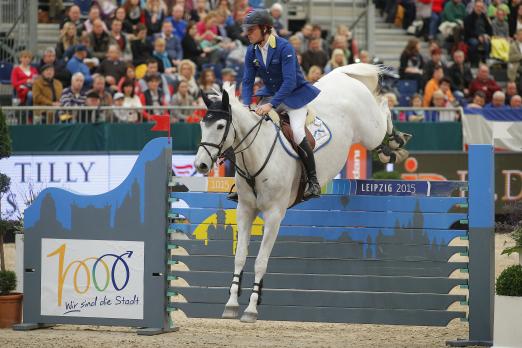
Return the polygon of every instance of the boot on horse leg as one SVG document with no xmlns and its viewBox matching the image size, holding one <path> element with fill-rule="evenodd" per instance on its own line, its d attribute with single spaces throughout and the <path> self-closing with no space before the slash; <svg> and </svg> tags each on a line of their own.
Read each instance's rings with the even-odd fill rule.
<svg viewBox="0 0 522 348">
<path fill-rule="evenodd" d="M 303 199 L 306 200 L 319 197 L 321 192 L 321 188 L 318 181 L 316 171 L 315 160 L 313 151 L 308 141 L 305 137 L 298 146 L 297 152 L 305 167 L 306 171 L 308 184 L 303 196 Z"/>
</svg>

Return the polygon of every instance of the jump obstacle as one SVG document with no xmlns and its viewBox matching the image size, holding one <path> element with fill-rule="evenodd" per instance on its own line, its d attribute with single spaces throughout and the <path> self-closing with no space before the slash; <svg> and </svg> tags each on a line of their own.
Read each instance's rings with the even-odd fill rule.
<svg viewBox="0 0 522 348">
<path fill-rule="evenodd" d="M 376 181 L 372 180 L 334 180 L 321 198 L 302 203 L 289 210 L 281 226 L 264 281 L 259 320 L 446 326 L 453 319 L 469 321 L 469 338 L 447 343 L 458 346 L 491 344 L 493 332 L 494 272 L 494 249 L 493 148 L 487 145 L 471 145 L 469 151 L 469 182 Z M 169 312 L 180 309 L 190 318 L 219 318 L 224 308 L 232 275 L 237 227 L 235 219 L 235 203 L 227 200 L 222 192 L 207 192 L 211 178 L 171 177 L 171 148 L 166 138 L 157 138 L 147 144 L 129 175 L 118 188 L 98 196 L 81 196 L 59 189 L 46 189 L 25 212 L 24 287 L 24 323 L 16 326 L 14 330 L 27 330 L 55 324 L 83 324 L 139 327 L 138 334 L 150 335 L 175 330 Z M 253 281 L 254 257 L 249 257 L 245 269 L 240 302 L 245 308 Z M 249 253 L 255 256 L 262 236 L 263 222 L 259 216 L 254 222 Z M 64 255 L 65 245 L 78 252 L 79 257 L 65 256 L 61 268 L 56 259 L 59 250 Z M 99 249 L 83 251 L 81 246 L 90 244 Z M 456 287 L 466 290 L 467 294 L 454 294 Z"/>
</svg>

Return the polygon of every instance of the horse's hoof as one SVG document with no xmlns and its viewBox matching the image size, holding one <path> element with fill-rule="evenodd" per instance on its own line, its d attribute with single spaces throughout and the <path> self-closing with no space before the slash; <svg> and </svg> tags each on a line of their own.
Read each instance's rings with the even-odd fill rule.
<svg viewBox="0 0 522 348">
<path fill-rule="evenodd" d="M 392 150 L 396 150 L 403 147 L 412 137 L 412 135 L 410 134 L 397 131 L 395 134 L 388 143 L 388 145 Z"/>
<path fill-rule="evenodd" d="M 246 323 L 255 323 L 257 320 L 257 313 L 246 312 L 245 310 L 240 320 L 241 322 Z"/>
<path fill-rule="evenodd" d="M 397 132 L 396 137 L 396 139 L 392 139 L 389 143 L 389 147 L 392 149 L 397 150 L 395 149 L 403 148 L 409 141 L 413 136 L 412 134 L 405 133 L 401 132 Z"/>
<path fill-rule="evenodd" d="M 388 142 L 388 146 L 393 150 L 395 150 L 401 147 L 403 145 L 398 142 L 394 140 L 392 140 Z"/>
<path fill-rule="evenodd" d="M 223 319 L 235 319 L 238 317 L 239 313 L 239 306 L 226 306 L 222 316 Z"/>
<path fill-rule="evenodd" d="M 409 156 L 409 152 L 406 150 L 401 148 L 401 149 L 396 150 L 394 151 L 395 155 L 395 164 L 398 164 L 402 162 L 408 158 Z"/>
<path fill-rule="evenodd" d="M 387 164 L 385 163 L 390 163 L 391 156 L 388 156 L 381 152 L 381 153 L 378 154 L 379 159 L 381 162 L 382 163 Z"/>
</svg>

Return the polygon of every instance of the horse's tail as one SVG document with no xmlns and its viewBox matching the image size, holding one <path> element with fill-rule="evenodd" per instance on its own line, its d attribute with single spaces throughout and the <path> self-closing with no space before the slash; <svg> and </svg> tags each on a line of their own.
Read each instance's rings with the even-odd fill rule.
<svg viewBox="0 0 522 348">
<path fill-rule="evenodd" d="M 337 68 L 332 71 L 333 72 L 343 73 L 353 78 L 358 80 L 364 84 L 370 91 L 374 96 L 379 96 L 379 80 L 381 75 L 385 69 L 384 67 L 376 65 L 363 63 L 357 63 L 344 66 Z"/>
<path fill-rule="evenodd" d="M 386 68 L 377 65 L 362 63 L 357 63 L 343 66 L 335 69 L 332 72 L 344 74 L 361 82 L 370 90 L 381 110 L 381 114 L 385 119 L 387 126 L 387 134 L 391 134 L 393 127 L 390 110 L 389 110 L 386 98 L 380 95 L 379 90 L 379 80 L 381 75 Z"/>
</svg>

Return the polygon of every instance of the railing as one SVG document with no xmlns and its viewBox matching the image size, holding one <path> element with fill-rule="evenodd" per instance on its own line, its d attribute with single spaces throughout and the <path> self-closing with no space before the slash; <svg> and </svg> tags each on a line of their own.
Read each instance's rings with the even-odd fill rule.
<svg viewBox="0 0 522 348">
<path fill-rule="evenodd" d="M 300 21 L 305 20 L 311 23 L 321 25 L 322 28 L 329 31 L 332 36 L 335 33 L 337 25 L 342 24 L 347 25 L 352 32 L 353 37 L 357 40 L 360 49 L 366 49 L 373 53 L 374 20 L 374 6 L 372 1 L 368 0 L 291 0 L 285 4 L 288 9 L 288 19 Z"/>
<path fill-rule="evenodd" d="M 111 106 L 95 107 L 79 106 L 73 107 L 51 106 L 42 106 L 12 107 L 8 106 L 1 109 L 4 114 L 9 125 L 27 125 L 50 124 L 76 123 L 87 124 L 104 122 L 111 123 L 139 123 L 151 121 L 150 115 L 164 115 L 168 114 L 171 118 L 171 122 L 184 122 L 191 121 L 193 116 L 201 116 L 206 108 L 199 106 L 146 106 L 137 108 L 135 107 L 117 107 Z"/>
<path fill-rule="evenodd" d="M 104 122 L 113 123 L 140 123 L 149 121 L 150 115 L 169 114 L 173 122 L 189 122 L 191 116 L 201 117 L 206 109 L 204 106 L 146 106 L 137 108 L 133 107 L 116 107 L 112 106 L 96 107 L 27 106 L 7 106 L 1 108 L 9 125 L 53 124 L 62 123 L 79 123 L 83 124 Z M 463 114 L 463 109 L 454 107 L 450 108 L 435 108 L 397 107 L 391 109 L 393 121 L 428 122 L 452 122 L 460 120 Z"/>
<path fill-rule="evenodd" d="M 395 121 L 426 122 L 453 122 L 461 120 L 463 113 L 463 108 L 459 107 L 449 107 L 445 108 L 429 107 L 395 107 L 391 109 L 392 115 L 392 119 Z"/>
<path fill-rule="evenodd" d="M 37 27 L 37 2 L 30 0 L 0 0 L 0 61 L 12 63 L 16 63 L 18 52 L 25 49 L 36 53 Z"/>
</svg>

